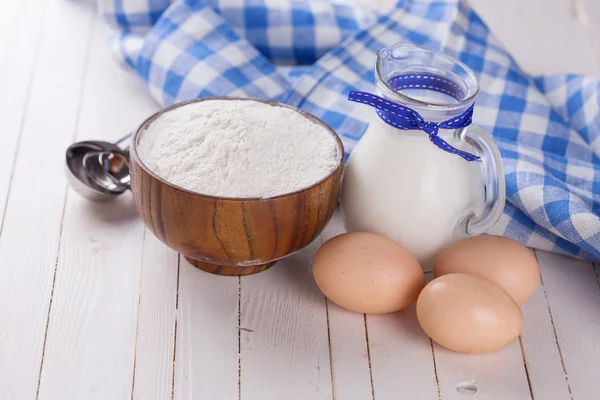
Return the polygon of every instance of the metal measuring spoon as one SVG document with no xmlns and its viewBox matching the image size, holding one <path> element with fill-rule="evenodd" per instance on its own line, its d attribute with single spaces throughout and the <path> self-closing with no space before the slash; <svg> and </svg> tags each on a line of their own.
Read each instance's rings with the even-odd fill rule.
<svg viewBox="0 0 600 400">
<path fill-rule="evenodd" d="M 83 164 L 83 159 L 85 155 L 91 152 L 101 152 L 109 150 L 122 152 L 128 156 L 128 150 L 121 150 L 118 144 L 123 142 L 129 138 L 132 134 L 128 134 L 115 143 L 100 141 L 85 141 L 72 144 L 67 150 L 65 156 L 66 163 L 65 170 L 69 185 L 81 196 L 94 201 L 106 201 L 114 198 L 123 192 L 117 193 L 106 190 L 103 186 L 99 185 L 88 177 Z"/>
<path fill-rule="evenodd" d="M 83 162 L 84 170 L 89 180 L 94 183 L 106 193 L 118 195 L 130 189 L 130 174 L 128 161 L 128 157 L 124 151 L 111 149 L 99 152 L 97 151 L 88 152 L 83 158 Z"/>
</svg>

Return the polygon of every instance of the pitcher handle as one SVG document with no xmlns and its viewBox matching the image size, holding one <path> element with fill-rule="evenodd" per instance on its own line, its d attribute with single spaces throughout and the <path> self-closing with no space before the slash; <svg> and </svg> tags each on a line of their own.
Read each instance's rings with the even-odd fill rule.
<svg viewBox="0 0 600 400">
<path fill-rule="evenodd" d="M 485 205 L 480 217 L 472 214 L 467 217 L 463 223 L 464 232 L 468 236 L 473 236 L 483 234 L 495 225 L 501 217 L 505 206 L 506 198 L 506 188 L 505 179 L 501 156 L 498 148 L 490 135 L 482 129 L 473 125 L 460 129 L 457 133 L 458 138 L 472 146 L 481 160 L 481 167 L 485 180 Z"/>
</svg>

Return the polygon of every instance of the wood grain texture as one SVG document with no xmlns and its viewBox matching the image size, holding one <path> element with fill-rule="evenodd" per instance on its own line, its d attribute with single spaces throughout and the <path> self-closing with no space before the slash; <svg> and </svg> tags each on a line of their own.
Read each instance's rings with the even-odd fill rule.
<svg viewBox="0 0 600 400">
<path fill-rule="evenodd" d="M 373 389 L 371 379 L 370 363 L 364 314 L 348 311 L 328 301 L 327 308 L 333 391 L 335 400 L 369 399 L 373 397 Z M 320 238 L 323 242 L 345 232 L 340 212 L 336 212 L 329 223 L 325 228 Z"/>
<path fill-rule="evenodd" d="M 175 349 L 175 334 L 177 314 L 179 258 L 177 254 L 157 240 L 153 235 L 146 231 L 143 247 L 136 344 L 135 353 L 136 357 L 133 381 L 133 398 L 142 400 L 147 399 L 167 399 L 171 397 L 174 372 L 173 357 Z"/>
<path fill-rule="evenodd" d="M 238 400 L 239 370 L 238 342 L 239 338 L 239 277 L 224 277 L 204 272 L 181 259 L 179 282 L 179 291 L 177 317 L 176 352 L 172 361 L 175 365 L 174 388 L 174 398 L 190 400 L 203 399 Z"/>
<path fill-rule="evenodd" d="M 420 327 L 416 317 L 414 304 L 402 311 L 396 313 L 381 315 L 366 315 L 374 393 L 377 400 L 397 399 L 399 393 L 409 399 L 438 400 L 437 377 L 430 341 Z"/>
<path fill-rule="evenodd" d="M 12 179 L 0 241 L 0 333 L 0 399 L 30 399 L 36 396 L 42 356 L 50 296 L 52 289 L 65 195 L 65 180 L 63 176 L 63 155 L 74 134 L 89 35 L 91 12 L 83 11 L 73 4 L 60 1 L 25 2 L 9 36 L 0 81 L 0 143 L 0 203 L 4 202 L 8 181 Z M 11 163 L 16 159 L 14 170 Z M 16 144 L 20 134 L 18 149 Z"/>
<path fill-rule="evenodd" d="M 394 399 L 394 393 L 403 393 L 409 398 L 438 399 L 438 377 L 435 370 L 435 360 L 429 339 L 424 333 L 417 322 L 413 304 L 403 312 L 381 315 L 367 315 L 365 324 L 365 317 L 361 314 L 349 312 L 329 303 L 329 322 L 331 334 L 331 351 L 335 393 L 341 392 L 344 398 L 353 399 L 353 393 L 361 393 L 363 398 L 370 398 L 373 389 L 375 399 Z M 341 215 L 337 211 L 323 233 L 323 241 L 345 232 Z M 365 343 L 365 336 L 370 340 Z M 347 363 L 352 358 L 353 364 Z M 358 376 L 358 370 L 363 372 Z"/>
<path fill-rule="evenodd" d="M 310 281 L 292 267 L 305 267 L 305 261 L 284 262 L 261 275 L 241 278 L 245 292 L 242 330 L 238 329 L 239 280 L 206 274 L 181 259 L 179 308 L 170 294 L 177 268 L 171 264 L 176 254 L 151 237 L 141 249 L 141 225 L 124 196 L 114 208 L 94 208 L 70 192 L 61 250 L 39 398 L 83 399 L 131 397 L 137 338 L 134 393 L 136 398 L 169 398 L 173 389 L 175 398 L 239 399 L 239 371 L 243 372 L 242 399 L 287 398 L 297 393 L 299 398 L 326 398 L 329 389 L 336 399 L 371 399 L 363 315 L 329 307 L 333 387 L 327 385 L 327 329 L 322 296 L 296 287 Z M 22 0 L 2 3 L 0 18 L 0 212 L 6 210 L 0 241 L 0 399 L 35 399 L 60 231 L 65 183 L 61 169 L 63 152 L 75 131 L 77 105 L 81 102 L 79 138 L 117 139 L 157 109 L 137 77 L 121 69 L 110 55 L 103 32 L 95 32 L 91 46 L 84 42 L 91 15 L 78 2 Z M 534 399 L 596 399 L 599 342 L 597 281 L 590 264 L 549 254 L 543 256 L 542 271 L 550 312 L 542 288 L 523 307 L 525 321 L 522 342 Z M 597 74 L 598 49 L 590 48 L 599 15 L 595 0 L 582 0 L 587 20 L 592 22 L 582 32 L 581 15 L 573 16 L 573 0 L 527 1 L 473 0 L 474 6 L 526 70 L 536 73 L 569 71 Z M 432 356 L 411 317 L 393 315 L 367 320 L 376 399 L 437 398 Z M 495 374 L 482 362 L 489 375 L 478 374 L 476 398 L 487 396 L 485 388 L 498 387 L 513 374 Z M 443 393 L 475 367 L 469 363 L 457 373 L 436 365 Z M 91 50 L 89 77 L 83 89 L 80 82 L 87 45 Z M 354 0 L 385 10 L 395 1 Z M 151 268 L 139 267 L 142 256 L 157 257 Z M 299 254 L 309 260 L 318 240 Z M 137 296 L 156 287 L 156 296 Z M 171 345 L 177 346 L 176 354 L 167 354 Z M 504 372 L 502 359 L 493 364 Z M 173 330 L 176 318 L 178 335 L 169 335 Z M 284 275 L 269 281 L 272 272 Z M 238 355 L 238 344 L 244 349 L 241 360 Z M 510 393 L 512 380 L 504 383 Z M 121 211 L 131 219 L 120 219 Z"/>
<path fill-rule="evenodd" d="M 86 200 L 75 196 L 69 196 L 64 221 L 63 237 L 51 310 L 39 393 L 41 398 L 51 399 L 62 398 L 101 399 L 130 397 L 132 387 L 141 257 L 142 226 L 133 219 L 134 212 L 131 198 L 121 197 L 111 203 L 91 204 Z"/>
<path fill-rule="evenodd" d="M 88 399 L 127 398 L 131 396 L 139 293 L 143 226 L 137 218 L 131 196 L 122 196 L 110 203 L 100 204 L 87 201 L 70 192 L 65 207 L 62 238 L 47 332 L 46 348 L 41 375 L 39 393 L 40 398 L 71 398 Z M 119 88 L 119 78 L 127 77 L 128 73 L 115 65 L 104 45 L 105 33 L 100 21 L 96 19 L 91 42 L 84 45 L 90 52 L 90 66 L 86 74 L 77 133 L 77 139 L 82 139 L 80 132 L 96 134 L 95 138 L 106 138 L 109 125 L 92 117 L 106 100 L 101 90 L 112 88 L 113 93 L 126 93 L 126 87 Z M 135 107 L 121 108 L 113 101 L 112 118 L 125 124 L 139 112 Z M 101 76 L 109 78 L 110 86 L 101 89 Z M 63 84 L 67 77 L 58 82 Z"/>
<path fill-rule="evenodd" d="M 371 378 L 370 356 L 365 327 L 364 314 L 357 313 L 343 309 L 329 300 L 327 304 L 331 359 L 333 393 L 336 400 L 368 399 L 373 398 L 373 386 Z"/>
<path fill-rule="evenodd" d="M 554 326 L 548 308 L 544 286 L 540 284 L 531 298 L 521 306 L 524 322 L 521 338 L 523 349 L 524 360 L 527 367 L 531 389 L 534 399 L 570 399 L 570 389 L 566 379 L 561 357 L 554 330 Z"/>
<path fill-rule="evenodd" d="M 282 260 L 274 267 L 260 274 L 241 278 L 241 317 L 240 322 L 241 398 L 247 400 L 279 400 L 298 399 L 324 400 L 332 398 L 332 391 L 325 300 L 315 284 L 309 271 L 309 254 L 304 250 Z"/>
<path fill-rule="evenodd" d="M 339 195 L 343 166 L 343 147 L 337 135 L 331 130 L 338 143 L 340 157 L 338 167 L 319 183 L 297 192 L 268 199 L 232 199 L 201 195 L 171 185 L 150 172 L 143 164 L 137 152 L 137 143 L 148 125 L 161 114 L 157 113 L 138 129 L 131 146 L 131 161 L 132 191 L 138 212 L 150 230 L 163 242 L 192 261 L 194 265 L 206 271 L 221 275 L 246 275 L 261 271 L 272 265 L 274 261 L 305 247 L 319 235 L 334 212 Z M 306 114 L 308 118 L 319 121 Z"/>
<path fill-rule="evenodd" d="M 517 339 L 508 346 L 495 352 L 475 355 L 458 354 L 433 343 L 441 398 L 459 400 L 464 398 L 470 388 L 476 389 L 477 399 L 496 400 L 510 399 L 515 400 L 531 399 L 528 381 L 524 366 L 519 340 Z"/>
<path fill-rule="evenodd" d="M 498 400 L 503 399 L 531 399 L 528 377 L 525 368 L 520 342 L 518 338 L 507 346 L 497 351 L 483 354 L 460 354 L 446 349 L 434 342 L 433 347 L 438 377 L 439 387 L 441 398 L 460 400 L 467 394 L 471 393 L 476 394 L 478 399 Z M 543 305 L 534 311 L 545 312 Z M 479 268 L 485 268 L 486 264 L 481 264 Z M 527 256 L 534 256 L 529 252 Z M 531 262 L 536 263 L 533 258 Z"/>
<path fill-rule="evenodd" d="M 2 230 L 5 211 L 14 169 L 14 165 L 31 86 L 31 80 L 37 58 L 39 41 L 42 31 L 41 27 L 43 14 L 45 9 L 40 0 L 18 1 L 12 1 L 3 6 L 3 11 L 0 15 L 0 133 L 0 187 L 0 235 Z"/>
<path fill-rule="evenodd" d="M 563 360 L 567 381 L 570 387 L 573 399 L 593 399 L 598 397 L 598 383 L 600 359 L 600 286 L 592 266 L 586 262 L 540 251 L 536 251 L 537 256 L 540 263 L 543 283 L 545 288 L 552 320 L 556 333 L 560 354 Z"/>
</svg>

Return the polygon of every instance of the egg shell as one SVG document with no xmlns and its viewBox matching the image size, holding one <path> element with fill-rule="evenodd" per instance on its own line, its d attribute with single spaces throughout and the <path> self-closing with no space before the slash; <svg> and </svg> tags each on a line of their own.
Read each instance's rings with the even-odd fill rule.
<svg viewBox="0 0 600 400">
<path fill-rule="evenodd" d="M 419 263 L 408 251 L 389 239 L 375 234 L 362 232 L 341 234 L 325 242 L 317 252 L 313 261 L 313 273 L 316 284 L 327 298 L 342 307 L 355 312 L 377 314 L 393 312 L 401 310 L 416 300 L 425 283 L 423 273 Z"/>
<path fill-rule="evenodd" d="M 459 273 L 446 275 L 433 280 L 425 286 L 418 298 L 416 308 L 418 321 L 425 332 L 433 341 L 446 348 L 461 353 L 484 353 L 497 350 L 511 343 L 521 332 L 523 320 L 519 307 L 509 295 L 499 287 L 486 280 L 470 274 Z"/>
<path fill-rule="evenodd" d="M 435 260 L 433 274 L 437 277 L 452 273 L 468 273 L 485 279 L 499 286 L 511 295 L 518 304 L 522 304 L 532 296 L 540 282 L 540 269 L 536 258 L 532 252 L 521 244 L 509 238 L 498 236 L 476 236 L 459 241 L 444 249 Z"/>
</svg>

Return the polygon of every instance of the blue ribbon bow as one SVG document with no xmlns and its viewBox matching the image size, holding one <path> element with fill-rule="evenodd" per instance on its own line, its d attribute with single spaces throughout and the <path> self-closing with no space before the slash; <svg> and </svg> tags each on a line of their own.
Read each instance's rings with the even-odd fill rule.
<svg viewBox="0 0 600 400">
<path fill-rule="evenodd" d="M 381 119 L 389 125 L 401 130 L 421 130 L 427 133 L 430 141 L 444 151 L 458 155 L 467 161 L 477 161 L 480 157 L 453 147 L 438 135 L 440 129 L 455 129 L 465 127 L 472 123 L 473 105 L 458 116 L 438 123 L 428 122 L 417 112 L 410 108 L 373 94 L 365 92 L 351 91 L 348 96 L 348 100 L 373 106 Z M 394 77 L 389 83 L 396 89 L 409 88 L 415 89 L 424 88 L 446 93 L 457 98 L 463 89 L 449 80 L 426 74 L 418 75 L 407 74 Z M 401 80 L 405 81 L 398 85 Z"/>
</svg>

